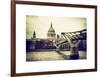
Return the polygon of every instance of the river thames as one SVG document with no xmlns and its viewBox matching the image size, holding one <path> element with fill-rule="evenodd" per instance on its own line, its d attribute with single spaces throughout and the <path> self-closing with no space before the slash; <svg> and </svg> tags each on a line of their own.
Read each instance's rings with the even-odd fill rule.
<svg viewBox="0 0 100 77">
<path fill-rule="evenodd" d="M 70 56 L 70 51 L 58 51 L 60 52 L 54 51 L 43 51 L 41 52 L 35 51 L 31 52 L 26 52 L 26 59 L 27 63 L 29 61 L 47 61 L 60 60 L 71 60 L 69 56 Z M 79 51 L 79 59 L 77 60 L 82 59 L 86 59 L 87 56 L 86 51 Z"/>
</svg>

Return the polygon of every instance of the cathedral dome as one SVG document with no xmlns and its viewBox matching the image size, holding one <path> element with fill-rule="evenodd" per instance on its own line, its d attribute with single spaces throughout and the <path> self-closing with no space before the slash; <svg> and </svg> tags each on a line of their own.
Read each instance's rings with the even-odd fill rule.
<svg viewBox="0 0 100 77">
<path fill-rule="evenodd" d="M 52 24 L 48 31 L 49 32 L 54 32 L 55 34 L 55 31 L 52 26 Z"/>
<path fill-rule="evenodd" d="M 55 30 L 53 28 L 51 23 L 50 29 L 49 27 L 48 33 L 54 33 L 55 35 Z"/>
<path fill-rule="evenodd" d="M 54 39 L 56 35 L 55 32 L 54 28 L 52 27 L 52 23 L 48 31 L 47 36 L 47 37 L 52 39 L 53 38 Z"/>
</svg>

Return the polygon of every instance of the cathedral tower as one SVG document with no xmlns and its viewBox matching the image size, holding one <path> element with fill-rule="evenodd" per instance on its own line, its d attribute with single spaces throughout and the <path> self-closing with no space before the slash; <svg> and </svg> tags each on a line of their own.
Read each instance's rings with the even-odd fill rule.
<svg viewBox="0 0 100 77">
<path fill-rule="evenodd" d="M 33 37 L 31 38 L 35 39 L 36 37 L 36 32 L 34 30 L 33 35 Z"/>
</svg>

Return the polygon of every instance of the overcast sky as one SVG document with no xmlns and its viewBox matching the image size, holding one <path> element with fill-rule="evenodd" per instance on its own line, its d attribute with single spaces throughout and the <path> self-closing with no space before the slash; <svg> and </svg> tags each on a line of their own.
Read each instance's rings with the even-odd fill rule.
<svg viewBox="0 0 100 77">
<path fill-rule="evenodd" d="M 62 17 L 48 16 L 37 16 L 27 15 L 26 18 L 26 38 L 29 39 L 32 37 L 32 34 L 35 30 L 36 34 L 36 37 L 39 38 L 47 38 L 47 33 L 51 25 L 52 22 L 52 25 L 55 30 L 56 34 L 59 34 L 60 36 L 61 32 L 69 32 L 78 31 L 86 28 L 87 20 L 86 18 L 81 18 L 83 17 L 79 18 L 81 17 Z"/>
</svg>

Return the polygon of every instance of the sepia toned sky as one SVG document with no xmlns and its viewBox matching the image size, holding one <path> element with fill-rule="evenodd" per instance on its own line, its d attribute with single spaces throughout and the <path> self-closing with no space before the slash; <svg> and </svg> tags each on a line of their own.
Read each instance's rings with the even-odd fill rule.
<svg viewBox="0 0 100 77">
<path fill-rule="evenodd" d="M 47 33 L 51 25 L 52 22 L 52 25 L 55 30 L 56 34 L 59 34 L 60 36 L 61 32 L 69 32 L 78 31 L 86 28 L 87 23 L 87 19 L 83 17 L 84 18 L 80 17 L 82 18 L 78 17 L 62 17 L 48 16 L 40 16 L 26 15 L 26 38 L 29 39 L 32 37 L 32 34 L 35 30 L 36 34 L 36 37 L 39 38 L 47 38 Z"/>
</svg>

